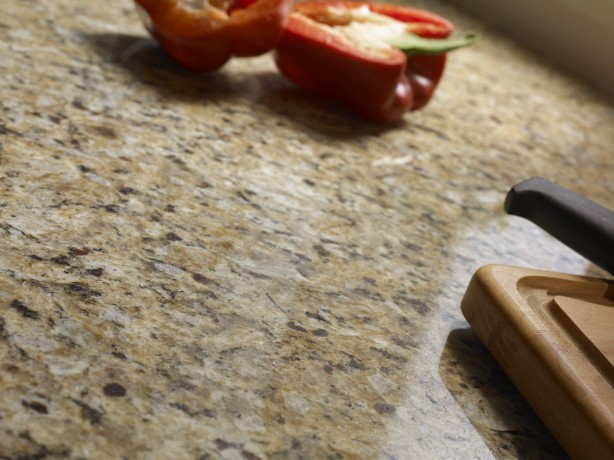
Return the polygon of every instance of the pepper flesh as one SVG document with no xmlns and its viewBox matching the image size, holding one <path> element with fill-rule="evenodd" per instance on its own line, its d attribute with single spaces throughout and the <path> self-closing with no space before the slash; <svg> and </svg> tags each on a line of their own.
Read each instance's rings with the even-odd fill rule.
<svg viewBox="0 0 614 460">
<path fill-rule="evenodd" d="M 233 56 L 245 57 L 263 54 L 275 47 L 281 37 L 291 9 L 292 0 L 219 0 L 215 3 L 206 1 L 197 2 L 184 0 L 135 0 L 150 33 L 157 39 L 164 50 L 176 61 L 185 67 L 194 71 L 203 72 L 219 69 Z"/>
<path fill-rule="evenodd" d="M 406 24 L 409 31 L 421 37 L 440 39 L 446 38 L 453 32 L 453 25 L 445 19 L 431 13 L 417 9 L 388 4 L 345 1 L 312 1 L 295 5 L 284 34 L 276 49 L 276 64 L 282 73 L 300 87 L 324 97 L 337 101 L 364 118 L 377 123 L 397 122 L 407 111 L 420 109 L 428 103 L 443 74 L 447 54 L 412 54 L 408 56 L 400 50 L 390 46 L 374 51 L 347 40 L 334 31 L 339 24 L 340 13 L 366 7 L 370 11 Z M 351 21 L 352 14 L 347 14 Z"/>
</svg>

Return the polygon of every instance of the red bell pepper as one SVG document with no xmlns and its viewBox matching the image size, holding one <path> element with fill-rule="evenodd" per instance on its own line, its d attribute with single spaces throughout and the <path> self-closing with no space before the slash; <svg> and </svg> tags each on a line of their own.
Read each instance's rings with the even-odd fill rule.
<svg viewBox="0 0 614 460">
<path fill-rule="evenodd" d="M 221 67 L 233 56 L 257 56 L 270 50 L 278 43 L 291 10 L 292 0 L 135 0 L 149 31 L 159 42 L 164 50 L 175 60 L 187 68 L 201 72 L 216 70 Z"/>
<path fill-rule="evenodd" d="M 378 123 L 397 122 L 408 110 L 416 110 L 426 105 L 442 77 L 446 61 L 446 52 L 475 42 L 475 36 L 470 34 L 461 39 L 448 39 L 454 25 L 439 16 L 417 9 L 388 4 L 345 1 L 308 1 L 294 6 L 283 36 L 276 49 L 276 63 L 280 71 L 298 86 L 324 97 L 335 100 L 366 119 Z"/>
</svg>

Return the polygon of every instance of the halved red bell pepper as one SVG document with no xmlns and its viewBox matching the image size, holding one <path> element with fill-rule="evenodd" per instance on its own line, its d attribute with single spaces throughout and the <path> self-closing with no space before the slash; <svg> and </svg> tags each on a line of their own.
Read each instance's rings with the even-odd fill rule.
<svg viewBox="0 0 614 460">
<path fill-rule="evenodd" d="M 159 42 L 164 50 L 176 61 L 189 69 L 202 72 L 215 70 L 221 67 L 233 56 L 255 56 L 268 52 L 278 43 L 291 10 L 293 0 L 135 0 L 149 31 Z"/>
<path fill-rule="evenodd" d="M 446 61 L 446 52 L 472 43 L 476 37 L 470 36 L 455 40 L 447 38 L 453 30 L 453 24 L 434 14 L 417 9 L 390 4 L 346 1 L 308 1 L 294 6 L 284 34 L 276 49 L 276 64 L 282 73 L 300 87 L 324 97 L 336 100 L 365 119 L 380 123 L 398 121 L 408 110 L 416 110 L 426 105 L 442 77 Z"/>
</svg>

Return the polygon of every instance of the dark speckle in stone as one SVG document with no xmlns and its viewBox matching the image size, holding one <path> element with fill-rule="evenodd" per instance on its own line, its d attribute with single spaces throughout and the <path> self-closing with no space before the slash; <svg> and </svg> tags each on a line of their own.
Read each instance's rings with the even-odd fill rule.
<svg viewBox="0 0 614 460">
<path fill-rule="evenodd" d="M 403 362 L 407 359 L 403 357 L 395 355 L 396 354 L 391 353 L 384 349 L 382 349 L 375 347 L 370 347 L 370 350 L 374 351 L 382 355 L 384 358 L 397 361 Z"/>
<path fill-rule="evenodd" d="M 287 323 L 287 326 L 291 329 L 300 332 L 306 332 L 308 331 L 304 328 L 298 325 L 295 322 L 291 321 Z"/>
<path fill-rule="evenodd" d="M 80 400 L 73 399 L 74 403 L 81 407 L 83 417 L 90 421 L 91 424 L 94 425 L 99 424 L 104 413 L 101 411 L 92 407 Z"/>
<path fill-rule="evenodd" d="M 115 357 L 119 359 L 126 360 L 127 358 L 125 354 L 121 352 L 115 351 L 114 350 L 111 354 Z"/>
<path fill-rule="evenodd" d="M 97 268 L 89 269 L 86 270 L 86 272 L 89 276 L 90 275 L 99 277 L 103 275 L 104 269 L 100 267 Z"/>
<path fill-rule="evenodd" d="M 137 193 L 136 190 L 130 187 L 123 187 L 119 189 L 119 191 L 120 193 L 126 195 L 136 194 Z"/>
<path fill-rule="evenodd" d="M 32 442 L 33 440 L 29 432 L 29 431 L 25 430 L 27 431 L 22 431 L 18 432 L 17 436 L 21 439 L 23 439 Z"/>
<path fill-rule="evenodd" d="M 401 243 L 404 247 L 412 251 L 416 252 L 420 252 L 422 249 L 422 247 L 420 245 L 412 243 L 412 242 L 405 241 Z"/>
<path fill-rule="evenodd" d="M 324 337 L 328 336 L 328 332 L 326 330 L 322 329 L 317 329 L 312 332 L 313 336 Z"/>
<path fill-rule="evenodd" d="M 90 297 L 98 297 L 102 295 L 101 293 L 82 284 L 78 283 L 70 283 L 67 288 L 71 292 L 81 294 L 81 296 L 85 298 Z"/>
<path fill-rule="evenodd" d="M 60 257 L 55 257 L 50 259 L 50 263 L 51 262 L 57 265 L 68 266 L 70 265 L 69 260 L 66 256 L 58 256 Z"/>
<path fill-rule="evenodd" d="M 57 114 L 53 115 L 53 114 L 48 116 L 49 120 L 56 124 L 60 124 L 66 117 L 64 115 L 60 114 Z"/>
<path fill-rule="evenodd" d="M 317 244 L 319 245 L 314 245 L 313 248 L 315 249 L 319 256 L 324 257 L 326 257 L 330 255 L 330 252 L 323 247 L 324 246 Z"/>
<path fill-rule="evenodd" d="M 115 214 L 117 214 L 119 210 L 119 208 L 117 205 L 113 204 L 105 204 L 107 205 L 102 205 L 102 208 L 106 210 L 108 212 Z"/>
<path fill-rule="evenodd" d="M 111 128 L 106 126 L 100 125 L 101 126 L 97 126 L 93 127 L 93 130 L 100 135 L 112 139 L 114 139 L 118 137 L 116 132 L 115 130 Z"/>
<path fill-rule="evenodd" d="M 404 325 L 402 326 L 407 326 L 411 324 L 410 320 L 405 316 L 399 316 L 398 319 L 399 324 Z"/>
<path fill-rule="evenodd" d="M 216 282 L 198 273 L 194 273 L 192 276 L 193 280 L 197 282 L 206 285 L 218 284 Z"/>
<path fill-rule="evenodd" d="M 378 413 L 383 414 L 392 414 L 396 412 L 396 410 L 395 406 L 387 403 L 375 403 L 374 408 Z"/>
<path fill-rule="evenodd" d="M 420 348 L 420 344 L 416 339 L 414 336 L 408 336 L 410 335 L 403 337 L 393 337 L 393 343 L 403 348 L 413 348 L 418 349 Z"/>
<path fill-rule="evenodd" d="M 80 98 L 75 98 L 72 102 L 72 106 L 80 110 L 87 110 L 83 102 Z"/>
<path fill-rule="evenodd" d="M 413 303 L 412 303 L 414 307 L 419 314 L 423 316 L 427 314 L 430 310 L 430 308 L 424 301 L 417 299 L 415 299 Z"/>
<path fill-rule="evenodd" d="M 1 123 L 0 124 L 0 134 L 3 135 L 10 134 L 15 135 L 20 137 L 23 135 L 20 133 L 19 132 L 7 127 L 5 124 Z"/>
<path fill-rule="evenodd" d="M 5 340 L 8 338 L 8 334 L 5 328 L 5 321 L 1 316 L 0 318 L 0 340 Z"/>
<path fill-rule="evenodd" d="M 260 279 L 270 279 L 270 277 L 264 274 L 260 273 L 250 270 L 245 270 L 245 274 L 246 273 L 255 278 Z"/>
<path fill-rule="evenodd" d="M 199 293 L 200 293 L 208 298 L 213 300 L 217 300 L 218 299 L 217 295 L 213 292 L 208 290 L 204 291 L 199 291 Z"/>
<path fill-rule="evenodd" d="M 419 299 L 411 297 L 403 293 L 399 293 L 401 294 L 396 295 L 393 299 L 396 303 L 409 306 L 415 310 L 420 315 L 424 316 L 430 311 L 430 307 L 423 301 Z"/>
<path fill-rule="evenodd" d="M 40 317 L 39 313 L 29 308 L 23 303 L 16 299 L 12 301 L 11 306 L 14 309 L 24 318 L 33 319 L 39 319 Z"/>
<path fill-rule="evenodd" d="M 350 362 L 347 364 L 351 367 L 355 369 L 361 370 L 365 370 L 367 368 L 366 367 L 363 362 L 359 360 L 352 356 L 350 356 Z"/>
<path fill-rule="evenodd" d="M 27 408 L 31 409 L 39 413 L 43 414 L 47 414 L 48 412 L 47 406 L 41 403 L 34 401 L 30 402 L 26 401 L 22 401 L 22 405 Z"/>
<path fill-rule="evenodd" d="M 244 459 L 249 460 L 260 460 L 260 457 L 246 450 L 242 450 L 241 453 L 241 455 Z"/>
<path fill-rule="evenodd" d="M 167 241 L 181 241 L 182 239 L 181 237 L 176 234 L 172 232 L 170 232 L 165 235 Z"/>
<path fill-rule="evenodd" d="M 28 256 L 30 257 L 29 258 L 37 261 L 41 261 L 44 260 L 40 257 L 36 255 L 32 254 Z"/>
<path fill-rule="evenodd" d="M 70 248 L 69 249 L 69 255 L 74 256 L 84 256 L 90 253 L 88 248 L 76 248 L 72 247 Z"/>
<path fill-rule="evenodd" d="M 371 293 L 368 289 L 360 288 L 361 287 L 352 289 L 352 292 L 357 295 L 361 297 L 367 297 L 365 298 L 371 297 L 372 294 Z"/>
<path fill-rule="evenodd" d="M 92 169 L 84 165 L 79 165 L 79 169 L 84 173 L 88 173 L 93 171 Z"/>
<path fill-rule="evenodd" d="M 363 281 L 368 284 L 374 286 L 376 285 L 376 281 L 372 278 L 368 277 L 363 277 Z"/>
<path fill-rule="evenodd" d="M 166 206 L 165 209 L 166 212 L 174 213 L 175 211 L 175 206 L 170 204 Z"/>
<path fill-rule="evenodd" d="M 218 450 L 225 450 L 230 448 L 234 448 L 236 449 L 242 447 L 236 443 L 232 443 L 220 438 L 216 438 L 214 442 Z"/>
<path fill-rule="evenodd" d="M 330 322 L 328 320 L 318 313 L 314 313 L 307 311 L 305 313 L 307 317 L 321 321 L 326 323 Z"/>
<path fill-rule="evenodd" d="M 113 382 L 108 384 L 104 386 L 103 391 L 105 395 L 113 397 L 121 397 L 125 395 L 126 394 L 126 390 L 122 385 Z"/>
<path fill-rule="evenodd" d="M 329 365 L 325 365 L 324 367 L 324 371 L 328 374 L 332 374 L 334 369 L 333 367 Z"/>
<path fill-rule="evenodd" d="M 189 406 L 183 403 L 171 403 L 170 406 L 176 408 L 180 410 L 186 414 L 192 417 L 196 414 L 191 410 Z"/>
<path fill-rule="evenodd" d="M 279 424 L 285 424 L 286 422 L 286 421 L 282 414 L 278 414 L 276 419 Z"/>
<path fill-rule="evenodd" d="M 237 194 L 240 198 L 247 202 L 249 202 L 251 201 L 249 197 L 249 196 L 251 194 L 246 191 L 238 191 Z"/>
</svg>

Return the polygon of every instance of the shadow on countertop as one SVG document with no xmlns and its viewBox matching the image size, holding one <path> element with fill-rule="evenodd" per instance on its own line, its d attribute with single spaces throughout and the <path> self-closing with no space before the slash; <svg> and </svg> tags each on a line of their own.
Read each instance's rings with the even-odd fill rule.
<svg viewBox="0 0 614 460">
<path fill-rule="evenodd" d="M 439 364 L 439 371 L 442 381 L 492 453 L 496 459 L 514 458 L 547 460 L 568 459 L 567 455 L 489 352 L 471 328 L 452 330 L 448 337 Z"/>
<path fill-rule="evenodd" d="M 229 72 L 225 67 L 217 71 L 206 73 L 195 73 L 177 64 L 163 51 L 153 39 L 144 36 L 110 33 L 86 33 L 81 36 L 104 62 L 128 71 L 141 83 L 157 91 L 164 99 L 187 102 L 194 101 L 217 104 L 239 100 L 247 100 L 250 110 L 265 111 L 297 126 L 335 139 L 357 138 L 363 136 L 378 136 L 390 130 L 411 128 L 408 122 L 402 121 L 388 125 L 377 125 L 363 120 L 336 103 L 301 90 L 275 71 L 255 69 L 248 72 Z M 227 110 L 233 110 L 231 103 Z"/>
</svg>

